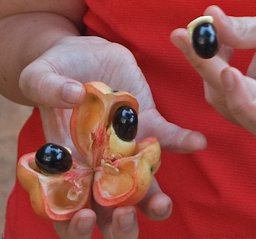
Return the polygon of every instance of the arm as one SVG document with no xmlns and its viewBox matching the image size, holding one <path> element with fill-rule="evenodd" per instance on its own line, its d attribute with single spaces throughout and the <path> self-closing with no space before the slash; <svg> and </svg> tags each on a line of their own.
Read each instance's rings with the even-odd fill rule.
<svg viewBox="0 0 256 239">
<path fill-rule="evenodd" d="M 0 2 L 0 50 L 1 54 L 0 63 L 0 90 L 1 94 L 13 101 L 24 104 L 32 104 L 28 99 L 23 96 L 18 86 L 19 77 L 22 69 L 49 48 L 57 41 L 67 36 L 72 36 L 79 35 L 79 24 L 81 24 L 83 15 L 85 10 L 84 0 L 74 1 L 70 0 L 66 1 L 52 1 L 54 0 L 36 1 L 31 0 L 29 1 L 17 0 L 13 1 L 5 0 Z"/>
<path fill-rule="evenodd" d="M 2 0 L 0 3 L 0 18 L 8 17 L 10 16 L 27 13 L 42 12 L 46 12 L 51 13 L 68 18 L 72 22 L 76 24 L 81 24 L 82 17 L 83 17 L 86 6 L 84 0 L 67 0 L 63 1 L 53 0 L 46 0 L 42 1 L 32 0 Z"/>
</svg>

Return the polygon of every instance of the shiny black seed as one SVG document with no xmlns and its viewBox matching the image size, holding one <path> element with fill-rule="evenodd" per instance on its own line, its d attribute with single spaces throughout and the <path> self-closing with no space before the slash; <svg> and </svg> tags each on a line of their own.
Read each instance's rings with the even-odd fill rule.
<svg viewBox="0 0 256 239">
<path fill-rule="evenodd" d="M 212 23 L 203 23 L 197 26 L 196 26 L 194 30 L 193 29 L 192 40 L 194 49 L 199 56 L 206 59 L 211 58 L 217 53 L 218 49 L 218 43 L 216 31 Z"/>
<path fill-rule="evenodd" d="M 137 133 L 138 119 L 137 114 L 135 110 L 128 106 L 124 106 L 119 108 L 118 108 L 114 115 L 113 122 L 112 122 L 116 135 L 121 139 L 125 141 L 131 141 L 135 138 Z"/>
<path fill-rule="evenodd" d="M 55 174 L 62 173 L 67 171 L 71 168 L 72 164 L 72 158 L 70 152 L 65 148 L 56 144 L 48 143 L 43 146 L 36 152 L 36 156 L 35 161 L 40 170 L 48 174 Z"/>
</svg>

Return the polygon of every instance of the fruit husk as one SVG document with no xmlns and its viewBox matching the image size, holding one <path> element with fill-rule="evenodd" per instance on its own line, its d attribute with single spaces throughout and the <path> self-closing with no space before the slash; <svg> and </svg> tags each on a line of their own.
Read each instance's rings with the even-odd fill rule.
<svg viewBox="0 0 256 239">
<path fill-rule="evenodd" d="M 35 153 L 31 153 L 24 155 L 20 158 L 17 168 L 17 177 L 22 186 L 29 194 L 32 208 L 34 209 L 35 213 L 43 217 L 53 220 L 68 220 L 73 216 L 75 212 L 84 207 L 89 207 L 91 188 L 92 172 L 90 168 L 81 170 L 84 172 L 80 172 L 80 177 L 76 177 L 75 172 L 79 170 L 80 164 L 75 162 L 71 170 L 66 173 L 52 175 L 41 172 L 35 163 Z M 71 200 L 67 197 L 71 197 L 73 191 L 79 183 L 79 179 L 84 181 L 79 185 L 82 185 L 81 193 L 84 197 L 78 196 L 77 200 Z"/>
</svg>

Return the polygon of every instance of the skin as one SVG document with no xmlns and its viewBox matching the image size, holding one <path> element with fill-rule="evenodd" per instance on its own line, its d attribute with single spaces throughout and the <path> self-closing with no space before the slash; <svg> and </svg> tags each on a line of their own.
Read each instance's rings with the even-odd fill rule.
<svg viewBox="0 0 256 239">
<path fill-rule="evenodd" d="M 73 149 L 73 153 L 76 154 L 70 138 L 68 125 L 71 109 L 83 101 L 85 94 L 82 83 L 97 79 L 103 81 L 114 88 L 129 91 L 138 98 L 141 108 L 139 116 L 141 121 L 138 138 L 143 138 L 149 135 L 161 136 L 166 135 L 165 140 L 161 141 L 162 146 L 177 152 L 191 152 L 205 148 L 206 140 L 202 134 L 175 125 L 165 120 L 156 109 L 147 83 L 132 54 L 124 47 L 96 37 L 81 37 L 79 32 L 84 12 L 86 8 L 83 1 L 78 1 L 69 0 L 60 2 L 52 0 L 39 1 L 27 0 L 3 0 L 0 4 L 0 31 L 4 34 L 0 34 L 0 90 L 2 95 L 17 103 L 40 107 L 46 140 L 64 145 Z M 54 223 L 56 231 L 62 239 L 85 239 L 90 238 L 95 222 L 99 225 L 104 237 L 108 239 L 122 238 L 137 239 L 139 231 L 138 227 L 135 207 L 121 207 L 114 210 L 102 208 L 98 205 L 93 205 L 93 209 L 85 209 L 78 212 L 70 221 Z M 154 179 L 151 188 L 139 206 L 146 216 L 154 220 L 164 220 L 170 216 L 172 207 L 171 199 L 163 193 Z M 147 125 L 147 118 L 154 119 L 156 124 Z M 133 80 L 133 84 L 128 83 Z"/>
<path fill-rule="evenodd" d="M 171 41 L 179 48 L 186 58 L 202 78 L 204 82 L 205 98 L 210 105 L 224 117 L 230 121 L 243 127 L 252 133 L 256 135 L 256 115 L 255 111 L 256 107 L 255 101 L 256 95 L 256 84 L 255 80 L 256 74 L 256 61 L 255 54 L 252 58 L 247 70 L 247 74 L 242 74 L 237 68 L 233 67 L 229 64 L 234 49 L 255 49 L 256 47 L 255 39 L 256 25 L 256 17 L 233 17 L 227 16 L 218 6 L 211 6 L 206 9 L 204 14 L 213 16 L 214 20 L 214 24 L 218 33 L 221 44 L 221 48 L 218 54 L 214 57 L 208 60 L 201 59 L 193 51 L 186 29 L 176 29 L 171 34 Z"/>
<path fill-rule="evenodd" d="M 47 140 L 68 146 L 75 150 L 69 137 L 68 126 L 71 108 L 82 102 L 85 95 L 82 83 L 97 79 L 109 84 L 112 88 L 125 90 L 135 95 L 140 103 L 139 119 L 140 123 L 138 138 L 143 138 L 152 134 L 161 139 L 161 146 L 176 152 L 187 153 L 206 148 L 206 139 L 201 133 L 185 129 L 166 121 L 157 111 L 148 85 L 132 54 L 123 46 L 95 37 L 81 37 L 79 32 L 85 8 L 83 0 L 56 1 L 52 0 L 38 1 L 34 0 L 2 0 L 0 4 L 0 32 L 5 33 L 0 35 L 0 88 L 1 94 L 15 102 L 39 107 L 41 112 L 45 135 Z M 205 82 L 206 99 L 220 112 L 227 118 L 234 119 L 247 129 L 252 130 L 254 118 L 249 107 L 253 107 L 253 92 L 244 90 L 254 79 L 242 75 L 236 69 L 229 67 L 227 62 L 228 56 L 227 51 L 209 62 L 205 62 L 194 55 L 191 49 L 186 30 L 178 29 L 172 33 L 171 38 L 174 44 L 178 45 L 189 61 L 193 62 L 195 68 L 200 74 Z M 94 224 L 98 223 L 105 238 L 110 239 L 124 238 L 137 239 L 139 232 L 135 207 L 121 207 L 114 210 L 102 208 L 98 205 L 93 205 L 93 209 L 84 209 L 78 212 L 70 221 L 54 223 L 56 231 L 62 239 L 90 239 Z M 155 179 L 145 199 L 137 206 L 152 220 L 164 220 L 170 216 L 172 207 L 171 198 L 162 192 L 157 183 Z M 237 34 L 237 41 L 240 41 L 240 45 L 232 45 L 227 39 L 235 34 L 238 22 L 252 22 L 251 19 L 226 18 L 235 22 L 229 32 L 220 31 L 221 40 L 228 46 L 235 47 L 253 48 L 252 34 L 242 41 Z M 225 21 L 219 18 L 220 11 L 214 7 L 206 10 L 217 19 L 217 29 L 224 29 Z M 242 107 L 237 107 L 240 103 L 235 95 L 234 91 L 244 95 L 245 99 Z M 253 28 L 253 24 L 242 24 L 240 28 L 246 27 Z M 234 83 L 234 88 L 227 87 L 228 82 Z M 148 124 L 147 118 L 154 119 L 153 123 Z M 210 78 L 205 76 L 207 72 L 213 74 Z M 255 66 L 252 61 L 250 70 Z M 213 72 L 217 64 L 218 70 Z M 249 79 L 242 83 L 243 78 Z M 224 79 L 225 84 L 219 82 Z M 132 79 L 133 84 L 129 84 Z"/>
</svg>

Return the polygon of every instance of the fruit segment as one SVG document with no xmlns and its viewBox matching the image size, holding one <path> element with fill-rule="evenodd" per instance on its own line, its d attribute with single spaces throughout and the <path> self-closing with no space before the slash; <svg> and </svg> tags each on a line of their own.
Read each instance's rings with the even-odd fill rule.
<svg viewBox="0 0 256 239">
<path fill-rule="evenodd" d="M 113 206 L 133 205 L 138 203 L 145 195 L 150 187 L 152 176 L 158 169 L 160 165 L 160 146 L 154 137 L 143 139 L 137 148 L 138 152 L 133 156 L 119 159 L 111 164 L 102 162 L 102 165 L 95 174 L 93 191 L 95 200 L 101 205 L 106 207 Z"/>
<path fill-rule="evenodd" d="M 90 166 L 95 167 L 100 164 L 101 156 L 108 157 L 121 157 L 129 151 L 134 148 L 135 142 L 134 138 L 128 141 L 125 141 L 114 135 L 121 133 L 111 129 L 115 127 L 112 123 L 117 119 L 114 117 L 121 106 L 125 106 L 133 111 L 138 112 L 138 104 L 135 98 L 130 93 L 119 91 L 114 91 L 106 85 L 100 82 L 92 82 L 85 85 L 86 91 L 86 96 L 84 102 L 78 107 L 74 109 L 71 119 L 71 133 L 72 139 L 78 151 L 85 157 L 87 162 Z M 128 123 L 124 123 L 120 128 L 126 127 Z M 108 142 L 115 137 L 115 142 L 111 143 Z M 120 144 L 118 148 L 115 148 L 116 144 Z M 132 124 L 130 127 L 134 127 Z"/>
<path fill-rule="evenodd" d="M 74 213 L 74 212 L 84 207 L 88 206 L 89 199 L 91 191 L 91 183 L 93 176 L 93 171 L 89 168 L 80 165 L 80 163 L 74 162 L 72 167 L 68 172 L 60 174 L 55 174 L 53 175 L 42 173 L 35 163 L 35 153 L 29 153 L 20 158 L 17 170 L 17 176 L 23 187 L 29 194 L 32 206 L 36 213 L 44 217 L 56 220 L 68 220 Z"/>
</svg>

